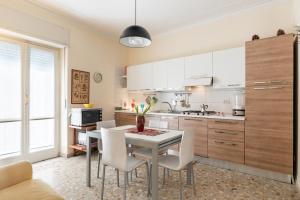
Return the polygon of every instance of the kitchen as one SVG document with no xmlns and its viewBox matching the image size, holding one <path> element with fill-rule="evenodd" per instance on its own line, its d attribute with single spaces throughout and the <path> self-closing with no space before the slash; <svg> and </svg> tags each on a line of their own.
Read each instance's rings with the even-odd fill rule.
<svg viewBox="0 0 300 200">
<path fill-rule="evenodd" d="M 201 54 L 132 66 L 127 67 L 127 77 L 128 101 L 123 101 L 123 105 L 130 107 L 129 110 L 115 111 L 115 119 L 118 126 L 135 124 L 136 116 L 134 112 L 134 105 L 146 104 L 143 99 L 150 94 L 158 97 L 159 104 L 146 115 L 145 127 L 149 125 L 150 120 L 168 122 L 170 129 L 187 131 L 191 129 L 196 132 L 194 147 L 194 155 L 204 157 L 203 162 L 212 163 L 217 166 L 238 170 L 260 176 L 290 183 L 294 182 L 294 173 L 293 168 L 295 164 L 294 157 L 294 119 L 294 84 L 296 80 L 294 76 L 295 66 L 295 48 L 297 37 L 293 34 L 276 35 L 278 36 L 253 40 L 245 42 L 245 46 L 209 52 Z"/>
<path fill-rule="evenodd" d="M 26 198 L 32 200 L 51 199 L 55 200 L 70 199 L 78 200 L 115 199 L 135 200 L 146 199 L 158 200 L 163 199 L 217 199 L 300 199 L 300 157 L 299 116 L 299 88 L 300 0 L 232 0 L 228 1 L 212 0 L 170 0 L 158 1 L 130 0 L 118 1 L 92 0 L 88 1 L 56 0 L 2 0 L 0 6 L 0 90 L 3 94 L 0 103 L 0 199 L 10 200 Z"/>
</svg>

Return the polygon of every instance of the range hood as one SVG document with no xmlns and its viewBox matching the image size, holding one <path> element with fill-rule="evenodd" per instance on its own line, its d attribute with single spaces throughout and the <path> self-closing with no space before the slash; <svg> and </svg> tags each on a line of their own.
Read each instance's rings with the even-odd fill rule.
<svg viewBox="0 0 300 200">
<path fill-rule="evenodd" d="M 184 85 L 187 86 L 208 86 L 212 85 L 212 81 L 213 79 L 212 75 L 207 75 L 201 74 L 203 75 L 195 75 L 188 77 L 185 78 L 185 80 Z"/>
</svg>

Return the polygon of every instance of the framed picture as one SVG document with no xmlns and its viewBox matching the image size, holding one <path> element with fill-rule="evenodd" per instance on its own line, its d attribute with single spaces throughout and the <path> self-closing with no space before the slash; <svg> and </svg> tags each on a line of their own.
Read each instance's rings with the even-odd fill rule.
<svg viewBox="0 0 300 200">
<path fill-rule="evenodd" d="M 71 84 L 71 104 L 87 104 L 89 103 L 90 77 L 90 73 L 88 72 L 76 70 L 72 69 Z"/>
</svg>

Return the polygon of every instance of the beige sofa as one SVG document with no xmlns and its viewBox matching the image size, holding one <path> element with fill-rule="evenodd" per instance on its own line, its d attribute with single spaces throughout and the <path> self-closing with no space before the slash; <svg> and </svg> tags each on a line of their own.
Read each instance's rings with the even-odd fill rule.
<svg viewBox="0 0 300 200">
<path fill-rule="evenodd" d="M 49 186 L 45 183 L 40 180 L 32 179 L 32 166 L 29 162 L 23 161 L 18 163 L 2 167 L 0 167 L 0 200 L 63 200 L 63 198 L 59 195 Z"/>
</svg>

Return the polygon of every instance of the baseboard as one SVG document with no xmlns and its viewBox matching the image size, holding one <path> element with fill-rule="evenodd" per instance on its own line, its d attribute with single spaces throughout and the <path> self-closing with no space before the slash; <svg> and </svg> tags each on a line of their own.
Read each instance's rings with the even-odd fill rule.
<svg viewBox="0 0 300 200">
<path fill-rule="evenodd" d="M 69 158 L 75 155 L 73 154 L 75 153 L 67 153 L 69 154 L 64 153 L 60 153 L 60 156 L 65 158 Z"/>
<path fill-rule="evenodd" d="M 221 168 L 232 170 L 252 175 L 266 178 L 282 182 L 289 183 L 289 184 L 294 183 L 293 176 L 291 175 L 279 173 L 261 169 L 256 168 L 248 166 L 241 164 L 237 164 L 230 162 L 219 160 L 216 159 L 199 157 L 199 163 L 204 164 L 205 164 Z M 300 186 L 300 184 L 298 181 L 298 186 Z"/>
</svg>

